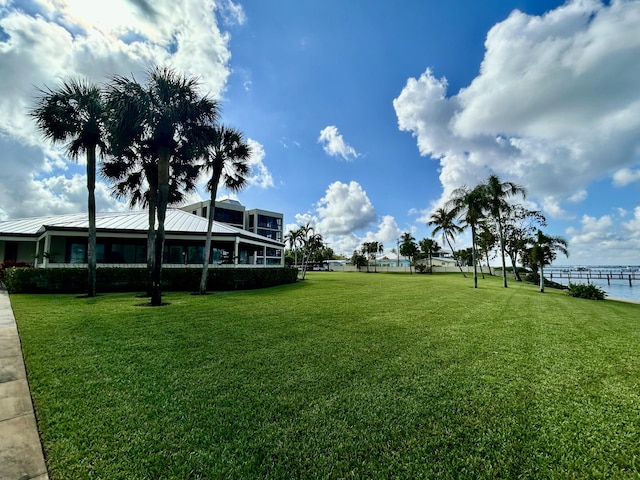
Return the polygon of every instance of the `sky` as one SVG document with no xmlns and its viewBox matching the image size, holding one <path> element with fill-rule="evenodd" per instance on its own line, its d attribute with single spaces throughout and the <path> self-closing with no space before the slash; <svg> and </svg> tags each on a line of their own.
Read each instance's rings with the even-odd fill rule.
<svg viewBox="0 0 640 480">
<path fill-rule="evenodd" d="M 55 88 L 62 79 L 81 78 L 103 84 L 113 75 L 131 75 L 143 82 L 149 65 L 169 65 L 182 74 L 199 78 L 201 93 L 219 101 L 222 122 L 243 132 L 253 151 L 248 187 L 234 195 L 220 189 L 217 196 L 235 198 L 247 207 L 283 212 L 288 230 L 310 222 L 335 252 L 349 255 L 366 241 L 381 241 L 388 255 L 404 231 L 419 239 L 430 237 L 429 217 L 458 187 L 479 185 L 492 173 L 526 188 L 528 197 L 516 201 L 546 214 L 546 234 L 563 236 L 569 243 L 569 258 L 559 257 L 555 264 L 600 265 L 639 265 L 640 257 L 640 1 L 464 0 L 409 0 L 402 2 L 372 2 L 368 0 L 237 0 L 113 0 L 106 2 L 82 0 L 0 0 L 0 220 L 86 211 L 85 161 L 71 162 L 63 148 L 46 142 L 29 115 L 41 88 Z M 111 196 L 110 185 L 99 179 L 96 194 L 98 211 L 127 210 L 127 205 Z M 455 249 L 471 246 L 468 232 L 456 239 Z M 189 200 L 208 198 L 202 186 Z"/>
</svg>

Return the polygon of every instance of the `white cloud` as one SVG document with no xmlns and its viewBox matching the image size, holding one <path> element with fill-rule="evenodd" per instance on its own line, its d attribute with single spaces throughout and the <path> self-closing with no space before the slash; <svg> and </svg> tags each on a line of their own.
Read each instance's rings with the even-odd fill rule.
<svg viewBox="0 0 640 480">
<path fill-rule="evenodd" d="M 249 163 L 251 170 L 250 176 L 248 180 L 249 185 L 253 185 L 262 188 L 274 187 L 273 177 L 264 163 L 265 154 L 264 147 L 258 142 L 252 139 L 248 139 L 247 142 L 251 149 L 252 154 Z"/>
<path fill-rule="evenodd" d="M 0 161 L 4 169 L 0 180 L 0 195 L 3 215 L 10 216 L 81 211 L 86 208 L 86 195 L 72 195 L 69 184 L 78 181 L 78 167 L 66 165 L 64 155 L 41 137 L 28 113 L 37 94 L 35 87 L 56 87 L 61 78 L 80 77 L 101 83 L 113 74 L 132 75 L 142 81 L 147 65 L 168 64 L 185 74 L 198 77 L 201 82 L 202 92 L 216 98 L 222 97 L 229 72 L 229 37 L 218 28 L 214 3 L 209 0 L 187 0 L 178 3 L 167 0 L 117 0 L 99 5 L 81 0 L 33 0 L 28 13 L 7 3 L 0 13 L 0 27 L 4 34 L 0 42 Z M 270 177 L 260 157 L 256 162 L 256 184 L 268 185 Z M 227 13 L 235 15 L 236 23 L 241 23 L 243 10 L 228 0 L 224 5 Z M 104 209 L 117 208 L 118 203 L 106 198 L 98 207 Z M 98 182 L 98 189 L 107 193 L 108 188 Z M 55 180 L 45 180 L 51 174 Z"/>
<path fill-rule="evenodd" d="M 438 159 L 441 166 L 442 199 L 448 198 L 452 189 L 464 184 L 473 185 L 484 179 L 489 172 L 524 185 L 550 216 L 570 217 L 563 204 L 568 201 L 583 201 L 589 183 L 617 170 L 616 183 L 622 184 L 636 178 L 637 173 L 623 170 L 637 162 L 637 153 L 640 149 L 640 90 L 637 85 L 640 74 L 640 36 L 636 33 L 640 20 L 640 2 L 613 1 L 610 5 L 590 0 L 575 0 L 542 16 L 531 16 L 515 11 L 504 21 L 494 26 L 487 36 L 485 56 L 479 74 L 469 86 L 452 95 L 448 94 L 446 78 L 437 79 L 428 68 L 418 79 L 411 78 L 394 102 L 399 128 L 414 134 L 420 154 Z"/>
<path fill-rule="evenodd" d="M 219 9 L 223 20 L 225 24 L 230 25 L 241 25 L 245 24 L 247 19 L 242 6 L 233 2 L 230 0 L 223 0 L 220 4 Z"/>
<path fill-rule="evenodd" d="M 630 221 L 623 223 L 623 227 L 632 239 L 635 239 L 636 247 L 636 255 L 640 248 L 640 207 L 636 207 L 634 210 L 634 217 Z"/>
<path fill-rule="evenodd" d="M 317 211 L 319 219 L 317 226 L 319 231 L 324 234 L 343 235 L 365 228 L 377 219 L 376 212 L 366 193 L 357 182 L 352 181 L 348 184 L 337 182 L 332 183 L 327 189 L 324 197 L 317 202 Z"/>
<path fill-rule="evenodd" d="M 588 196 L 588 195 L 587 191 L 583 189 L 576 192 L 567 199 L 570 202 L 575 203 L 579 203 L 585 200 Z"/>
<path fill-rule="evenodd" d="M 378 230 L 374 232 L 368 231 L 362 240 L 362 242 L 371 242 L 376 241 L 383 244 L 385 252 L 397 247 L 397 240 L 399 239 L 403 232 L 398 226 L 394 217 L 386 214 L 378 225 Z"/>
<path fill-rule="evenodd" d="M 638 251 L 640 251 L 640 206 L 634 211 L 634 218 L 630 221 L 619 224 L 609 214 L 598 218 L 586 214 L 581 218 L 580 227 L 567 229 L 570 260 L 572 264 L 592 264 L 595 258 L 601 259 L 601 263 L 611 265 L 638 265 Z"/>
<path fill-rule="evenodd" d="M 614 173 L 613 178 L 613 183 L 615 186 L 622 187 L 640 181 L 640 169 L 636 170 L 632 170 L 629 168 L 622 168 Z"/>
<path fill-rule="evenodd" d="M 350 255 L 355 249 L 359 249 L 364 239 L 373 239 L 395 245 L 395 240 L 400 232 L 393 216 L 385 216 L 379 224 L 376 232 L 364 231 L 378 220 L 375 209 L 367 195 L 358 182 L 352 181 L 347 184 L 337 181 L 329 185 L 323 197 L 316 203 L 314 211 L 296 215 L 296 224 L 287 224 L 285 231 L 290 231 L 302 225 L 310 224 L 315 230 L 335 252 Z"/>
<path fill-rule="evenodd" d="M 338 131 L 337 127 L 333 126 L 327 126 L 321 131 L 317 142 L 323 144 L 323 149 L 329 156 L 341 156 L 343 159 L 348 161 L 352 159 L 360 156 L 353 147 L 352 147 L 345 142 L 343 136 Z"/>
</svg>

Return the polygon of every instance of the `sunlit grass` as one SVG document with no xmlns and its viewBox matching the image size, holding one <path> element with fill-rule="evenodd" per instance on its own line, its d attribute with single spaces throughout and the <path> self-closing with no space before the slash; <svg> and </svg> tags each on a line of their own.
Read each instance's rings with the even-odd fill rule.
<svg viewBox="0 0 640 480">
<path fill-rule="evenodd" d="M 53 479 L 86 478 L 517 478 L 638 478 L 640 463 L 640 306 L 609 301 L 598 302 L 572 298 L 554 290 L 540 295 L 535 286 L 512 283 L 506 291 L 497 277 L 480 280 L 479 290 L 458 274 L 410 275 L 311 272 L 305 282 L 271 289 L 198 295 L 167 293 L 168 307 L 144 308 L 132 294 L 82 297 L 12 295 L 46 454 Z"/>
</svg>

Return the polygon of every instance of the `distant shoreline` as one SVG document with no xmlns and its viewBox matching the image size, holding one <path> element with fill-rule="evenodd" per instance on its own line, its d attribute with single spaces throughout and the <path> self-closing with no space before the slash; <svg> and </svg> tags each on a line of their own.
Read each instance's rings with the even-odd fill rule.
<svg viewBox="0 0 640 480">
<path fill-rule="evenodd" d="M 606 300 L 609 300 L 622 302 L 636 304 L 640 304 L 640 301 L 631 299 L 624 298 L 608 297 L 607 296 Z"/>
</svg>

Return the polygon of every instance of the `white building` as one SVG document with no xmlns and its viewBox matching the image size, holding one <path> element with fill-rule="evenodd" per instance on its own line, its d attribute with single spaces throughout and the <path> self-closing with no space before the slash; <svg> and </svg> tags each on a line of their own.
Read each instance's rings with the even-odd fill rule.
<svg viewBox="0 0 640 480">
<path fill-rule="evenodd" d="M 84 213 L 29 218 L 0 221 L 0 258 L 2 262 L 22 262 L 42 268 L 87 265 L 88 215 Z M 137 266 L 146 266 L 146 246 L 149 221 L 147 211 L 100 213 L 96 214 L 97 238 L 96 253 L 98 265 Z M 280 241 L 234 225 L 230 223 L 214 221 L 212 229 L 212 248 L 211 263 L 215 265 L 249 266 L 262 265 L 284 265 L 284 244 Z M 170 266 L 202 264 L 207 227 L 207 219 L 178 209 L 168 209 L 165 224 L 164 264 Z"/>
</svg>

